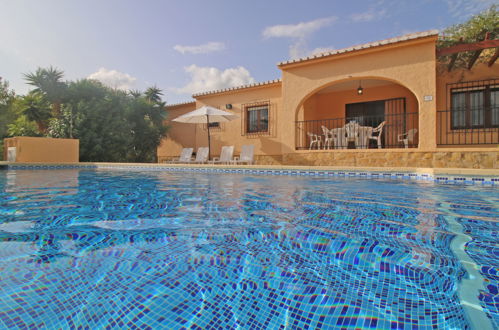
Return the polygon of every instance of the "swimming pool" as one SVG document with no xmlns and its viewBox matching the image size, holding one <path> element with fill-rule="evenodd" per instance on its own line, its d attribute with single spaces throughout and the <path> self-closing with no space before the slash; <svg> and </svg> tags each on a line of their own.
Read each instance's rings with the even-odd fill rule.
<svg viewBox="0 0 499 330">
<path fill-rule="evenodd" d="M 0 170 L 0 327 L 75 327 L 206 328 L 374 328 L 385 329 L 498 327 L 499 322 L 498 268 L 499 190 L 495 187 L 443 185 L 427 182 L 379 179 L 281 176 L 202 173 L 179 173 L 164 171 L 66 169 L 62 170 Z"/>
</svg>

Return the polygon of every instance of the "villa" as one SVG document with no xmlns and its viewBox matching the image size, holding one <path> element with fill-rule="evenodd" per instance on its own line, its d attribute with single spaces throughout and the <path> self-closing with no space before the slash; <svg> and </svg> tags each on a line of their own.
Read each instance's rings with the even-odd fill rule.
<svg viewBox="0 0 499 330">
<path fill-rule="evenodd" d="M 231 122 L 210 124 L 212 155 L 219 155 L 222 146 L 234 144 L 237 155 L 243 145 L 255 145 L 255 159 L 257 164 L 352 166 L 430 167 L 499 169 L 499 72 L 497 64 L 497 40 L 493 40 L 481 48 L 465 68 L 454 65 L 458 53 L 469 49 L 461 47 L 437 49 L 438 31 L 425 31 L 279 63 L 282 74 L 280 79 L 248 85 L 194 94 L 195 101 L 167 106 L 169 133 L 157 150 L 159 162 L 178 156 L 182 148 L 190 147 L 196 149 L 207 145 L 207 126 L 202 124 L 194 125 L 173 122 L 170 120 L 205 105 L 236 113 L 240 118 Z M 493 48 L 495 54 L 486 61 L 479 58 L 481 50 Z"/>
</svg>

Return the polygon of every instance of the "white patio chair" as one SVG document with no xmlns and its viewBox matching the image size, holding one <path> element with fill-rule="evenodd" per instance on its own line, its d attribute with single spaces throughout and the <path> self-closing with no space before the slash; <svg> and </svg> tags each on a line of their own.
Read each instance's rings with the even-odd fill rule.
<svg viewBox="0 0 499 330">
<path fill-rule="evenodd" d="M 182 150 L 179 158 L 170 160 L 171 161 L 167 161 L 167 163 L 190 163 L 192 158 L 193 148 L 183 148 Z"/>
<path fill-rule="evenodd" d="M 199 147 L 197 153 L 196 152 L 196 157 L 193 162 L 195 163 L 202 164 L 206 163 L 208 161 L 209 149 L 208 147 Z"/>
<path fill-rule="evenodd" d="M 347 138 L 347 148 L 348 146 L 348 142 L 354 141 L 356 149 L 359 144 L 359 128 L 360 124 L 355 121 L 351 121 L 345 125 L 345 127 Z"/>
<path fill-rule="evenodd" d="M 373 129 L 371 136 L 370 135 L 369 140 L 375 140 L 378 148 L 382 148 L 382 143 L 381 138 L 384 126 L 386 123 L 386 121 L 382 121 L 377 127 Z M 376 135 L 373 134 L 375 133 Z"/>
<path fill-rule="evenodd" d="M 409 147 L 409 143 L 412 143 L 414 140 L 416 133 L 417 135 L 418 130 L 414 128 L 409 130 L 405 133 L 401 134 L 398 135 L 398 142 L 403 142 L 406 149 L 407 148 Z"/>
<path fill-rule="evenodd" d="M 232 162 L 233 162 L 233 158 L 234 146 L 223 146 L 221 150 L 221 152 L 220 157 L 216 157 L 208 163 L 215 164 L 228 164 Z"/>
<path fill-rule="evenodd" d="M 330 129 L 329 132 L 331 133 L 333 140 L 335 149 L 343 149 L 347 148 L 348 143 L 347 142 L 346 131 L 344 127 L 342 127 L 338 128 Z"/>
<path fill-rule="evenodd" d="M 248 163 L 246 164 L 251 165 L 253 164 L 254 152 L 254 145 L 243 145 L 241 149 L 241 152 L 239 157 L 234 157 L 233 162 L 235 164 Z"/>
<path fill-rule="evenodd" d="M 319 148 L 320 150 L 322 143 L 322 137 L 319 135 L 309 132 L 307 132 L 307 136 L 308 135 L 310 139 L 310 143 L 309 150 L 311 150 L 314 145 L 316 145 L 318 150 Z"/>
<path fill-rule="evenodd" d="M 334 143 L 333 133 L 326 127 L 322 125 L 321 127 L 323 132 L 324 138 L 324 149 L 326 149 L 326 145 L 328 150 Z"/>
</svg>

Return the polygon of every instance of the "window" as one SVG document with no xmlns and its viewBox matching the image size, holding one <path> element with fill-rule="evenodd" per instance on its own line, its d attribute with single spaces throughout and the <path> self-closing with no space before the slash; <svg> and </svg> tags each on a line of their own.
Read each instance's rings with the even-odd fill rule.
<svg viewBox="0 0 499 330">
<path fill-rule="evenodd" d="M 476 128 L 484 128 L 499 127 L 499 86 L 489 86 L 461 89 L 451 89 L 451 125 L 452 129 Z"/>
<path fill-rule="evenodd" d="M 247 122 L 247 133 L 253 133 L 268 132 L 269 128 L 269 104 L 264 104 L 266 105 L 251 106 L 245 107 Z"/>
<path fill-rule="evenodd" d="M 220 123 L 218 122 L 210 122 L 208 125 L 209 128 L 218 128 L 220 127 Z"/>
<path fill-rule="evenodd" d="M 346 122 L 355 121 L 364 126 L 370 126 L 374 127 L 378 126 L 381 122 L 385 120 L 385 99 L 380 101 L 375 101 L 358 103 L 346 104 Z"/>
</svg>

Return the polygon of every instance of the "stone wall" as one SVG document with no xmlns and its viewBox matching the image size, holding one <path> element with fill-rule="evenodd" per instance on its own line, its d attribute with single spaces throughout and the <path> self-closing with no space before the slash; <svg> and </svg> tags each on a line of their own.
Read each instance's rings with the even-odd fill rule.
<svg viewBox="0 0 499 330">
<path fill-rule="evenodd" d="M 387 152 L 357 151 L 334 152 L 330 151 L 320 152 L 301 152 L 285 154 L 281 156 L 277 155 L 273 156 L 255 156 L 256 164 L 261 165 L 292 165 L 315 166 L 380 167 L 409 167 L 432 168 L 459 168 L 482 169 L 499 169 L 499 150 L 497 151 L 444 151 L 427 152 L 415 151 L 391 151 Z"/>
</svg>

